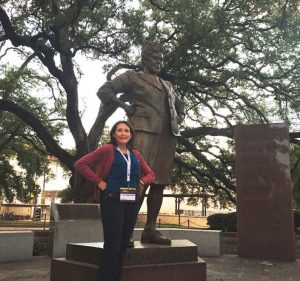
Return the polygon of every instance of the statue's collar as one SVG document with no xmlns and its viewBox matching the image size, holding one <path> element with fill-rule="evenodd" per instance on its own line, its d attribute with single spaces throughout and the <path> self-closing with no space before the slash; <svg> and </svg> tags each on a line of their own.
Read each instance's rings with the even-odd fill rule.
<svg viewBox="0 0 300 281">
<path fill-rule="evenodd" d="M 162 78 L 157 77 L 157 81 L 153 80 L 155 79 L 150 79 L 149 75 L 148 75 L 144 72 L 143 71 L 139 71 L 138 73 L 139 77 L 152 86 L 161 91 L 164 91 L 164 89 L 166 86 Z M 163 86 L 160 87 L 160 86 L 161 85 Z M 160 82 L 160 84 L 159 86 L 159 84 Z"/>
</svg>

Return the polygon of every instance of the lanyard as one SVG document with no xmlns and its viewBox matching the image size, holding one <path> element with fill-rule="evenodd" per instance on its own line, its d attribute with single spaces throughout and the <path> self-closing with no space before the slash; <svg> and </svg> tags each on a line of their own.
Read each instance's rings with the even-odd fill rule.
<svg viewBox="0 0 300 281">
<path fill-rule="evenodd" d="M 127 148 L 127 152 L 128 160 L 121 151 L 119 147 L 117 147 L 117 149 L 120 153 L 126 162 L 127 164 L 127 179 L 128 187 L 130 182 L 131 164 L 130 152 Z"/>
</svg>

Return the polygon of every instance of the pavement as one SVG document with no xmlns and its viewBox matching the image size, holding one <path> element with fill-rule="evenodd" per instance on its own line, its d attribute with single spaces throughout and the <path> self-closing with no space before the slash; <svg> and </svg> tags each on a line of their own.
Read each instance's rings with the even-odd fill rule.
<svg viewBox="0 0 300 281">
<path fill-rule="evenodd" d="M 294 262 L 286 262 L 266 260 L 261 260 L 240 258 L 236 255 L 223 255 L 218 257 L 203 257 L 207 264 L 207 281 L 300 281 L 300 259 L 298 259 Z M 51 259 L 47 256 L 37 256 L 27 261 L 8 263 L 0 263 L 0 281 L 50 281 L 50 267 Z M 169 280 L 172 281 L 180 281 L 178 280 Z"/>
</svg>

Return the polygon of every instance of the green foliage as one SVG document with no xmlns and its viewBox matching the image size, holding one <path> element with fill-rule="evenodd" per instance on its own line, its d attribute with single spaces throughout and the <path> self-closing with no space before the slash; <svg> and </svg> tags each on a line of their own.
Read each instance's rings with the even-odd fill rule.
<svg viewBox="0 0 300 281">
<path fill-rule="evenodd" d="M 294 224 L 295 230 L 298 228 L 300 228 L 300 210 L 298 209 L 299 210 L 294 210 Z"/>
<path fill-rule="evenodd" d="M 0 152 L 0 193 L 7 201 L 12 202 L 15 195 L 18 200 L 26 203 L 33 202 L 40 192 L 41 188 L 37 183 L 38 177 L 44 177 L 46 182 L 51 176 L 48 166 L 49 162 L 48 156 L 39 152 L 35 147 L 21 140 L 14 139 L 3 148 Z"/>
<path fill-rule="evenodd" d="M 223 214 L 217 214 L 211 215 L 207 217 L 207 223 L 210 227 L 210 229 L 215 230 L 221 230 L 225 232 L 236 232 L 237 230 L 237 219 L 236 212 L 231 212 L 233 213 Z"/>
<path fill-rule="evenodd" d="M 2 156 L 1 158 L 0 156 L 0 192 L 1 190 L 0 196 L 6 198 L 10 203 L 13 199 L 15 194 L 15 192 L 20 194 L 23 187 L 23 177 L 16 173 L 16 172 L 12 166 L 10 165 L 9 161 Z"/>
<path fill-rule="evenodd" d="M 290 157 L 291 166 L 292 186 L 292 191 L 294 204 L 295 208 L 299 208 L 300 206 L 300 153 L 299 148 L 295 145 L 291 145 L 291 147 L 290 152 L 291 150 Z"/>
<path fill-rule="evenodd" d="M 43 176 L 49 178 L 52 176 L 49 170 L 49 156 L 44 147 L 41 141 L 31 127 L 24 123 L 25 122 L 9 112 L 0 111 L 0 156 L 1 174 L 0 185 L 1 195 L 11 203 L 15 195 L 21 201 L 26 203 L 34 201 L 42 188 L 36 184 L 38 178 Z M 2 76 L 0 76 L 0 98 L 14 102 L 38 117 L 45 127 L 55 136 L 61 135 L 65 126 L 62 122 L 51 122 L 51 118 L 58 115 L 63 107 L 63 98 L 56 99 L 54 103 L 54 108 L 47 110 L 46 99 L 33 93 L 42 90 L 46 84 L 51 90 L 51 79 L 48 77 L 43 77 L 39 75 L 34 71 L 18 71 L 7 66 L 2 68 Z M 50 113 L 54 109 L 57 113 Z M 51 98 L 48 103 L 51 104 Z"/>
<path fill-rule="evenodd" d="M 237 230 L 237 216 L 236 212 L 231 212 L 233 213 L 223 214 L 214 214 L 207 217 L 207 223 L 210 227 L 210 229 L 215 230 L 221 230 L 225 232 L 236 232 Z M 300 228 L 300 210 L 294 210 L 293 213 L 294 227 L 296 232 L 296 228 Z"/>
<path fill-rule="evenodd" d="M 33 256 L 36 256 L 47 255 L 48 251 L 48 241 L 34 241 L 33 248 Z"/>
<path fill-rule="evenodd" d="M 69 203 L 73 201 L 72 189 L 70 186 L 62 190 L 58 193 L 58 198 L 61 198 L 61 202 L 64 203 Z"/>
<path fill-rule="evenodd" d="M 232 141 L 227 142 L 223 139 L 218 140 L 209 138 L 202 138 L 201 140 L 196 138 L 195 141 L 195 146 L 197 146 L 197 153 L 201 153 L 200 159 L 202 162 L 192 156 L 189 152 L 184 152 L 185 148 L 182 144 L 177 148 L 178 155 L 175 160 L 175 166 L 173 171 L 171 189 L 175 193 L 192 194 L 201 195 L 201 197 L 196 199 L 192 197 L 188 199 L 188 204 L 195 205 L 203 202 L 204 198 L 206 201 L 206 207 L 216 207 L 225 208 L 234 206 L 235 198 L 235 186 L 234 167 L 235 163 L 234 156 L 233 145 Z M 230 190 L 226 187 L 229 187 L 233 190 Z"/>
</svg>

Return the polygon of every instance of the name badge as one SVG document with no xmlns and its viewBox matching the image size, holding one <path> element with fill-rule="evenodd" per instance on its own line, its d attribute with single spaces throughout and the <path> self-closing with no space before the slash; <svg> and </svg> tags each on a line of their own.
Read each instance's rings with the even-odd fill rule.
<svg viewBox="0 0 300 281">
<path fill-rule="evenodd" d="M 120 190 L 120 201 L 125 202 L 132 202 L 136 201 L 136 188 L 125 187 L 121 187 Z"/>
</svg>

